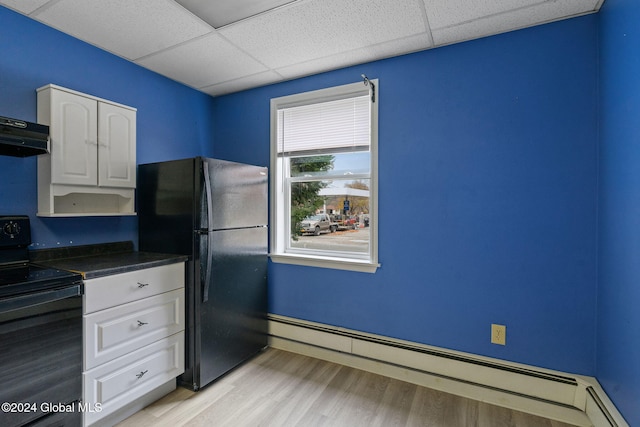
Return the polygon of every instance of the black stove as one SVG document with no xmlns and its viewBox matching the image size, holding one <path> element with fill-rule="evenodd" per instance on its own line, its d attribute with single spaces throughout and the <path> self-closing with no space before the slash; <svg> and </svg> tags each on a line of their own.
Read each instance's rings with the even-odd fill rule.
<svg viewBox="0 0 640 427">
<path fill-rule="evenodd" d="M 68 412 L 65 408 L 79 408 L 82 392 L 82 300 L 83 286 L 80 274 L 36 265 L 29 263 L 29 246 L 31 242 L 30 224 L 28 216 L 0 216 L 0 385 L 0 401 L 18 405 L 16 411 L 0 411 L 0 426 L 15 427 L 29 425 L 80 427 L 82 423 L 82 413 L 77 409 Z"/>
<path fill-rule="evenodd" d="M 29 252 L 28 247 L 31 243 L 31 238 L 29 216 L 0 216 L 0 298 L 25 294 L 69 286 L 70 283 L 81 281 L 81 276 L 76 273 L 36 265 L 29 262 Z"/>
</svg>

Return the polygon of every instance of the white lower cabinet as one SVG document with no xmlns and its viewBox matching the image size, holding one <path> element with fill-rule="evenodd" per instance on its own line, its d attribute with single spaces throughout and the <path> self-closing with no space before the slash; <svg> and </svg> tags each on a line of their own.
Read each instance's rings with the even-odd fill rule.
<svg viewBox="0 0 640 427">
<path fill-rule="evenodd" d="M 84 425 L 111 425 L 123 419 L 152 402 L 176 386 L 176 379 L 184 370 L 184 262 L 93 279 L 85 280 L 85 298 L 83 322 L 84 334 L 83 402 L 91 411 L 84 411 Z"/>
<path fill-rule="evenodd" d="M 88 407 L 101 409 L 85 412 L 85 424 L 89 425 L 105 417 L 126 406 L 181 374 L 184 370 L 184 331 L 160 340 L 124 356 L 103 364 L 83 374 L 84 392 L 84 402 L 92 402 Z"/>
</svg>

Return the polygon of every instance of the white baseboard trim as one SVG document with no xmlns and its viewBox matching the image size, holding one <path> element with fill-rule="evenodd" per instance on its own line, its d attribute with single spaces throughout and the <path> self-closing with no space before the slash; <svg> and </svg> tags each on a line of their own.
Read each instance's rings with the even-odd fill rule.
<svg viewBox="0 0 640 427">
<path fill-rule="evenodd" d="M 270 346 L 276 348 L 326 360 L 469 398 L 579 426 L 628 427 L 626 423 L 595 378 L 575 375 L 425 345 L 288 317 L 270 314 L 269 319 Z"/>
</svg>

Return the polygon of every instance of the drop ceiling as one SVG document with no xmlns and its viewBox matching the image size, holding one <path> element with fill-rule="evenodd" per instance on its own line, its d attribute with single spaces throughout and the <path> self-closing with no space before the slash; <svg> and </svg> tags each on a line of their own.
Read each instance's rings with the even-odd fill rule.
<svg viewBox="0 0 640 427">
<path fill-rule="evenodd" d="M 358 64 L 460 42 L 591 13 L 598 12 L 603 0 L 289 0 L 0 0 L 0 4 L 70 35 L 207 94 L 216 96 Z"/>
</svg>

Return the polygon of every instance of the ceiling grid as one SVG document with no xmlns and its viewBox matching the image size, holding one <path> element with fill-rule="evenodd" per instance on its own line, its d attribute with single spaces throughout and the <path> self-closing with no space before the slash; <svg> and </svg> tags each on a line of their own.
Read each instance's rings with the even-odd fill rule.
<svg viewBox="0 0 640 427">
<path fill-rule="evenodd" d="M 599 10 L 603 0 L 220 0 L 213 2 L 202 0 L 41 0 L 0 0 L 0 4 L 77 38 L 200 91 L 216 96 L 322 72 L 456 43 L 595 12 Z"/>
</svg>

